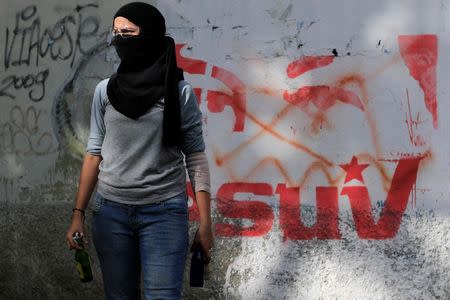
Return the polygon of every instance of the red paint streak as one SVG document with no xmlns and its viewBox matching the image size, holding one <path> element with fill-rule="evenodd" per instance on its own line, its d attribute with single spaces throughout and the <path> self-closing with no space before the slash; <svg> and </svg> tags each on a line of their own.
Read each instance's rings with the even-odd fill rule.
<svg viewBox="0 0 450 300">
<path fill-rule="evenodd" d="M 311 124 L 311 131 L 313 134 L 317 134 L 317 133 L 325 128 L 328 129 L 332 128 L 332 126 L 330 122 L 326 116 L 326 114 L 320 111 L 318 111 L 314 114 L 313 115 L 313 120 Z"/>
<path fill-rule="evenodd" d="M 248 87 L 249 91 L 255 93 L 263 94 L 263 95 L 275 98 L 281 98 L 283 93 L 282 92 L 281 90 L 276 90 L 269 87 Z"/>
<path fill-rule="evenodd" d="M 378 222 L 376 225 L 372 213 L 372 208 L 370 198 L 368 192 L 367 187 L 361 186 L 344 187 L 341 192 L 341 195 L 347 195 L 350 201 L 353 216 L 355 223 L 358 236 L 363 239 L 387 239 L 395 237 L 399 229 L 403 214 L 407 206 L 408 199 L 414 184 L 415 184 L 419 166 L 420 158 L 415 159 L 408 159 L 400 160 L 394 174 L 389 192 Z"/>
<path fill-rule="evenodd" d="M 313 157 L 321 161 L 330 167 L 334 164 L 323 156 L 315 152 L 306 146 L 294 140 L 288 138 L 284 136 L 280 133 L 273 129 L 274 125 L 283 117 L 285 116 L 290 109 L 285 107 L 269 125 L 261 121 L 255 116 L 247 112 L 246 114 L 248 118 L 262 128 L 262 130 L 248 140 L 239 145 L 238 147 L 226 154 L 221 156 L 219 155 L 216 156 L 216 164 L 221 167 L 225 162 L 231 159 L 244 149 L 245 147 L 254 142 L 254 141 L 265 133 L 269 133 L 276 138 Z"/>
<path fill-rule="evenodd" d="M 299 187 L 287 188 L 285 184 L 279 184 L 276 189 L 276 193 L 280 194 L 280 226 L 282 230 L 284 240 L 309 240 L 314 238 L 323 239 L 341 239 L 341 235 L 339 229 L 338 206 L 338 191 L 336 187 L 316 187 L 316 198 L 317 212 L 316 223 L 311 227 L 305 226 L 301 220 L 301 204 L 300 191 Z"/>
<path fill-rule="evenodd" d="M 311 103 L 315 105 L 319 110 L 325 111 L 336 104 L 338 100 L 344 103 L 352 105 L 364 112 L 364 108 L 359 97 L 355 93 L 346 90 L 342 88 L 325 86 L 317 85 L 319 86 L 306 86 L 299 89 L 294 93 L 284 92 L 283 98 L 288 102 L 298 107 L 307 114 L 311 113 L 309 105 Z"/>
<path fill-rule="evenodd" d="M 424 93 L 424 99 L 426 107 L 433 117 L 433 125 L 436 129 L 438 125 L 438 112 L 436 92 L 436 69 L 438 53 L 437 46 L 437 35 L 399 35 L 398 40 L 400 54 L 409 70 L 411 76 L 418 81 L 420 86 Z"/>
<path fill-rule="evenodd" d="M 194 94 L 196 95 L 197 101 L 200 106 L 201 103 L 201 97 L 202 89 L 200 88 L 193 88 Z"/>
<path fill-rule="evenodd" d="M 417 129 L 419 124 L 423 123 L 421 122 L 419 113 L 418 111 L 415 119 L 413 119 L 411 109 L 410 102 L 409 93 L 408 89 L 406 89 L 407 99 L 408 111 L 406 114 L 406 120 L 405 120 L 407 127 L 410 141 L 412 145 L 417 146 L 422 146 L 426 143 L 423 140 L 421 136 L 415 134 L 415 129 Z"/>
<path fill-rule="evenodd" d="M 205 74 L 207 65 L 207 62 L 203 61 L 204 60 L 193 59 L 182 56 L 181 51 L 187 44 L 177 44 L 176 47 L 176 55 L 177 65 L 185 71 L 191 74 Z"/>
<path fill-rule="evenodd" d="M 291 62 L 288 66 L 286 71 L 289 78 L 294 78 L 299 76 L 308 71 L 318 68 L 326 66 L 330 64 L 334 61 L 334 56 L 306 56 L 298 60 Z"/>
<path fill-rule="evenodd" d="M 228 237 L 239 236 L 262 236 L 266 234 L 271 230 L 274 218 L 274 213 L 268 204 L 258 201 L 237 201 L 233 199 L 235 193 L 251 193 L 255 195 L 263 195 L 268 196 L 273 195 L 272 186 L 266 183 L 231 183 L 223 184 L 219 189 L 217 193 L 217 209 L 225 218 L 239 218 L 250 219 L 253 223 L 253 225 L 249 227 L 241 227 L 237 225 L 224 223 L 215 225 L 215 235 Z"/>
<path fill-rule="evenodd" d="M 363 111 L 366 111 L 365 106 L 367 105 L 368 101 L 368 94 L 366 86 L 366 80 L 363 75 L 356 73 L 349 73 L 351 74 L 346 74 L 339 77 L 337 81 L 337 86 L 342 88 L 349 84 L 356 84 L 359 89 L 362 95 L 362 99 Z"/>
<path fill-rule="evenodd" d="M 281 161 L 278 159 L 274 157 L 267 157 L 263 159 L 253 168 L 250 171 L 244 178 L 249 178 L 251 177 L 263 168 L 264 166 L 272 164 L 279 170 L 284 180 L 290 185 L 294 185 L 293 181 L 290 177 L 287 170 L 284 167 Z"/>
<path fill-rule="evenodd" d="M 362 102 L 364 106 L 364 110 L 366 118 L 370 128 L 371 137 L 373 145 L 375 149 L 376 157 L 381 157 L 382 153 L 382 149 L 380 144 L 377 130 L 377 126 L 375 121 L 370 110 L 366 108 L 369 102 L 369 95 L 367 89 L 366 83 L 366 79 L 360 74 L 355 73 L 351 73 L 343 76 L 338 80 L 337 85 L 340 87 L 344 87 L 349 84 L 356 84 L 358 87 L 362 96 Z M 380 171 L 385 174 L 386 173 L 382 165 Z"/>
<path fill-rule="evenodd" d="M 329 169 L 328 166 L 320 162 L 313 162 L 305 171 L 303 176 L 300 180 L 298 185 L 300 188 L 306 185 L 307 180 L 315 170 L 321 171 L 325 176 L 327 180 L 330 185 L 336 185 L 342 176 L 342 175 L 338 176 L 337 178 L 333 179 L 331 174 L 328 169 Z"/>
<path fill-rule="evenodd" d="M 262 128 L 268 133 L 269 133 L 278 139 L 311 156 L 321 161 L 329 166 L 333 166 L 333 163 L 323 156 L 310 149 L 310 148 L 303 144 L 299 143 L 296 141 L 288 138 L 284 136 L 272 128 L 268 124 L 264 123 L 257 118 L 253 115 L 249 113 L 247 113 L 248 118 Z"/>
<path fill-rule="evenodd" d="M 214 66 L 212 70 L 212 77 L 221 81 L 233 92 L 231 96 L 225 93 L 218 91 L 208 91 L 207 95 L 208 107 L 209 111 L 216 113 L 223 112 L 225 107 L 226 106 L 230 106 L 235 115 L 235 122 L 233 130 L 239 132 L 244 130 L 244 126 L 246 110 L 246 87 L 239 79 L 239 78 L 232 73 L 226 70 L 216 66 Z"/>
<path fill-rule="evenodd" d="M 429 150 L 425 151 L 427 152 L 417 153 L 408 153 L 396 152 L 395 154 L 391 153 L 391 155 L 394 155 L 400 158 L 383 158 L 377 159 L 381 162 L 398 162 L 403 159 L 413 159 L 417 158 L 424 159 L 428 159 L 432 158 L 432 152 Z"/>
<path fill-rule="evenodd" d="M 216 165 L 220 166 L 224 163 L 230 160 L 241 152 L 244 151 L 245 147 L 255 142 L 260 137 L 262 136 L 267 132 L 263 129 L 256 134 L 247 140 L 238 145 L 236 148 L 223 155 L 219 157 L 216 157 L 216 163 L 221 163 Z M 276 116 L 271 122 L 268 126 L 273 127 L 282 119 L 292 110 L 292 106 L 286 106 L 283 110 L 276 114 Z"/>
<path fill-rule="evenodd" d="M 388 175 L 384 165 L 382 164 L 380 160 L 368 153 L 362 153 L 357 156 L 360 158 L 367 161 L 378 170 L 379 173 L 382 181 L 383 182 L 383 186 L 386 191 L 388 191 L 390 187 L 391 179 Z"/>
</svg>

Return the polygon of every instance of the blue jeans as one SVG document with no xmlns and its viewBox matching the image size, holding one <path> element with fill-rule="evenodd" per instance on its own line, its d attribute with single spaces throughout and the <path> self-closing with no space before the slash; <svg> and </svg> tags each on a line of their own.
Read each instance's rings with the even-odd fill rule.
<svg viewBox="0 0 450 300">
<path fill-rule="evenodd" d="M 92 226 L 92 238 L 100 263 L 103 279 L 106 299 L 140 299 L 141 293 L 141 275 L 143 280 L 143 290 L 145 299 L 181 299 L 185 261 L 188 247 L 188 213 L 187 196 L 185 192 L 160 203 L 145 205 L 129 205 L 107 200 L 98 193 L 94 196 Z"/>
</svg>

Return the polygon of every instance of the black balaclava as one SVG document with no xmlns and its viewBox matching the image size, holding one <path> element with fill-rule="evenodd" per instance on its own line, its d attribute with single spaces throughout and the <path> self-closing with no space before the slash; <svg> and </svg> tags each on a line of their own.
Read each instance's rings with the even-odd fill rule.
<svg viewBox="0 0 450 300">
<path fill-rule="evenodd" d="M 180 145 L 182 141 L 180 108 L 178 82 L 183 79 L 183 71 L 176 64 L 175 44 L 172 38 L 165 36 L 166 31 L 165 20 L 161 13 L 152 5 L 141 2 L 132 2 L 121 7 L 113 17 L 124 17 L 139 27 L 140 31 L 139 35 L 129 37 L 115 36 L 112 41 L 121 60 L 119 67 L 116 73 L 111 76 L 107 88 L 108 97 L 112 106 L 118 111 L 129 118 L 136 120 L 145 113 L 160 99 L 164 96 L 163 145 L 172 146 Z"/>
</svg>

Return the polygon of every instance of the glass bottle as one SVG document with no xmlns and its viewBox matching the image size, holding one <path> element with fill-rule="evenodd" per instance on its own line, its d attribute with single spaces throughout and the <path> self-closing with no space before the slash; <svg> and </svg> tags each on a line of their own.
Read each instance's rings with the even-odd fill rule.
<svg viewBox="0 0 450 300">
<path fill-rule="evenodd" d="M 82 236 L 79 232 L 75 232 L 73 236 L 73 240 L 83 249 L 76 249 L 75 253 L 75 257 L 76 267 L 79 273 L 80 278 L 81 282 L 89 282 L 93 280 L 93 278 L 91 266 L 91 261 L 89 255 L 85 249 L 84 248 L 84 241 Z"/>
<path fill-rule="evenodd" d="M 195 287 L 203 287 L 204 281 L 204 256 L 200 246 L 197 246 L 195 250 L 192 255 L 191 261 L 190 276 L 190 286 Z"/>
</svg>

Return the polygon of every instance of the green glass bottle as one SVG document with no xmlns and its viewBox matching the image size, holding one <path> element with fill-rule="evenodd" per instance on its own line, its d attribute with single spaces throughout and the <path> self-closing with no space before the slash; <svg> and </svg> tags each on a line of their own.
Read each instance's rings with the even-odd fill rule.
<svg viewBox="0 0 450 300">
<path fill-rule="evenodd" d="M 81 282 L 89 282 L 93 280 L 91 265 L 91 261 L 89 255 L 85 249 L 84 248 L 84 243 L 83 238 L 78 231 L 73 236 L 73 240 L 83 249 L 76 249 L 75 252 L 75 257 L 76 267 L 79 273 L 80 278 Z"/>
</svg>

